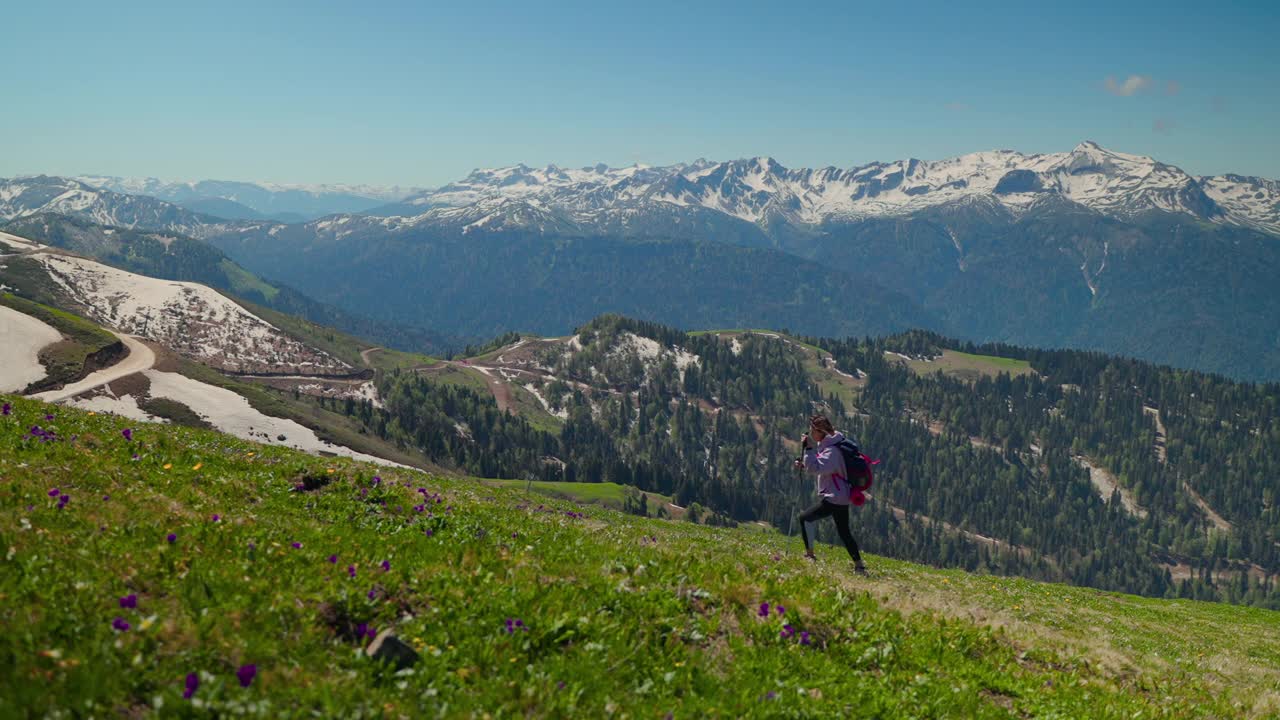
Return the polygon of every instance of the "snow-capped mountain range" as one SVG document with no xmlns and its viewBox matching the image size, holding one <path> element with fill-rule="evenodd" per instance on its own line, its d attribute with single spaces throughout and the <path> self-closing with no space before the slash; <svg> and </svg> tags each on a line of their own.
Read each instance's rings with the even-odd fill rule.
<svg viewBox="0 0 1280 720">
<path fill-rule="evenodd" d="M 683 235 L 696 226 L 700 235 L 730 231 L 773 234 L 785 228 L 801 229 L 911 213 L 958 203 L 983 202 L 1017 214 L 1050 202 L 1068 202 L 1113 217 L 1129 220 L 1151 211 L 1185 214 L 1208 222 L 1232 224 L 1280 235 L 1280 181 L 1231 174 L 1199 177 L 1151 158 L 1109 150 L 1085 141 L 1069 152 L 1028 155 L 1009 150 L 984 151 L 937 161 L 910 159 L 848 168 L 790 169 L 767 157 L 720 162 L 699 161 L 660 167 L 531 168 L 523 165 L 477 171 L 441 188 L 417 192 L 400 201 L 373 207 L 407 189 L 364 186 L 280 186 L 212 181 L 185 183 L 93 177 L 75 179 L 40 176 L 0 180 L 0 221 L 46 212 L 70 215 L 103 224 L 178 232 L 203 239 L 230 232 L 256 232 L 311 217 L 305 229 L 327 237 L 358 232 L 438 226 L 469 232 L 520 229 L 549 234 Z"/>
<path fill-rule="evenodd" d="M 422 192 L 424 188 L 359 184 L 291 184 L 211 180 L 191 181 L 166 181 L 154 178 L 126 178 L 110 176 L 87 175 L 73 178 L 93 187 L 119 193 L 150 196 L 192 209 L 234 219 L 279 219 L 289 221 L 304 221 L 331 214 L 344 213 L 357 213 Z"/>
<path fill-rule="evenodd" d="M 1130 217 L 1150 210 L 1183 213 L 1214 222 L 1230 222 L 1280 234 L 1280 182 L 1236 175 L 1197 177 L 1151 158 L 1109 150 L 1085 141 L 1069 152 L 1026 155 L 1010 150 L 984 151 L 938 161 L 906 160 L 848 168 L 789 169 L 766 157 L 724 162 L 699 161 L 669 166 L 612 168 L 602 165 L 578 169 L 513 167 L 475 171 L 462 180 L 373 212 L 417 223 L 433 221 L 461 223 L 471 229 L 528 226 L 590 228 L 610 224 L 647 210 L 683 208 L 714 211 L 766 228 L 778 222 L 805 225 L 908 214 L 930 207 L 984 197 L 1018 213 L 1047 198 L 1062 198 L 1111 216 Z"/>
<path fill-rule="evenodd" d="M 44 213 L 65 215 L 104 225 L 180 233 L 196 237 L 204 237 L 227 229 L 226 223 L 221 219 L 193 212 L 174 204 L 147 196 L 118 193 L 99 189 L 73 179 L 49 176 L 32 176 L 0 181 L 0 221 L 8 221 Z"/>
</svg>

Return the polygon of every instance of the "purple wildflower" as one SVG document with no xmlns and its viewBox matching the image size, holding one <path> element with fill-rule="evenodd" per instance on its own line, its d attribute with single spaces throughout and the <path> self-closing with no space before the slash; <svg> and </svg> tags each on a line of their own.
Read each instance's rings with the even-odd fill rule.
<svg viewBox="0 0 1280 720">
<path fill-rule="evenodd" d="M 805 646 L 810 645 L 810 634 L 806 631 L 800 633 L 800 644 Z"/>
<path fill-rule="evenodd" d="M 381 482 L 381 478 L 378 476 L 374 476 L 372 480 L 372 484 L 375 485 L 379 485 Z"/>
<path fill-rule="evenodd" d="M 785 614 L 785 607 L 781 605 L 775 606 L 776 613 L 780 616 Z"/>
<path fill-rule="evenodd" d="M 178 536 L 174 533 L 169 533 L 166 539 L 169 544 L 174 544 L 176 541 Z"/>
<path fill-rule="evenodd" d="M 47 421 L 51 421 L 55 419 L 55 416 L 52 414 L 46 414 L 43 418 Z"/>
<path fill-rule="evenodd" d="M 119 607 L 127 609 L 135 609 L 137 606 L 137 598 L 136 594 L 132 594 L 119 598 Z"/>
<path fill-rule="evenodd" d="M 136 454 L 133 454 L 131 459 L 134 461 L 140 460 L 139 459 L 139 455 L 135 453 Z"/>
<path fill-rule="evenodd" d="M 776 699 L 777 695 L 778 694 L 774 691 L 770 691 L 766 694 L 765 698 L 771 700 Z"/>
<path fill-rule="evenodd" d="M 295 549 L 301 549 L 302 547 L 302 543 L 296 541 L 291 543 L 291 546 Z"/>
<path fill-rule="evenodd" d="M 57 509 L 61 510 L 67 505 L 70 499 L 70 495 L 64 494 L 59 498 Z"/>
<path fill-rule="evenodd" d="M 359 638 L 365 636 L 369 628 L 366 623 L 361 623 L 357 625 L 356 632 L 356 636 Z"/>
<path fill-rule="evenodd" d="M 104 495 L 102 499 L 103 502 L 109 501 L 110 499 L 110 495 Z"/>
<path fill-rule="evenodd" d="M 256 543 L 252 541 L 251 540 L 248 544 L 248 549 L 252 551 L 257 549 L 256 548 Z"/>
<path fill-rule="evenodd" d="M 429 528 L 425 530 L 425 533 L 426 537 L 432 537 L 433 535 L 433 530 Z"/>
<path fill-rule="evenodd" d="M 558 682 L 557 683 L 557 690 L 562 690 L 566 687 L 566 683 L 564 681 L 560 681 Z"/>
<path fill-rule="evenodd" d="M 59 496 L 60 492 L 59 488 L 53 488 L 48 491 L 48 496 L 52 498 Z"/>
<path fill-rule="evenodd" d="M 249 687 L 256 676 L 257 670 L 255 664 L 247 664 L 239 668 L 236 673 L 238 679 L 241 687 Z"/>
<path fill-rule="evenodd" d="M 381 566 L 384 571 L 390 571 L 391 565 L 389 560 L 382 561 Z"/>
<path fill-rule="evenodd" d="M 515 630 L 527 631 L 527 628 L 521 620 L 516 618 L 507 618 L 505 622 L 505 629 L 508 634 L 514 634 Z"/>
<path fill-rule="evenodd" d="M 356 567 L 353 565 L 349 565 L 347 569 L 348 575 L 351 579 L 356 577 Z"/>
<path fill-rule="evenodd" d="M 785 624 L 782 629 L 780 635 L 784 639 L 789 639 L 795 635 L 795 629 L 789 624 Z"/>
<path fill-rule="evenodd" d="M 368 599 L 372 601 L 377 599 L 378 594 L 376 588 L 371 588 L 367 594 Z"/>
<path fill-rule="evenodd" d="M 129 427 L 121 431 L 122 435 L 126 441 L 132 441 L 132 431 Z"/>
<path fill-rule="evenodd" d="M 218 514 L 213 514 L 211 520 L 211 521 L 215 523 L 220 522 L 221 518 L 222 517 Z"/>
<path fill-rule="evenodd" d="M 6 402 L 0 409 L 0 414 L 8 417 L 11 413 L 12 409 L 11 404 Z"/>
<path fill-rule="evenodd" d="M 329 563 L 333 564 L 337 564 L 338 560 L 338 556 L 335 554 L 331 554 L 327 559 Z"/>
<path fill-rule="evenodd" d="M 770 610 L 770 606 L 768 602 L 762 602 L 758 610 L 758 616 L 766 619 L 769 615 Z"/>
<path fill-rule="evenodd" d="M 188 700 L 192 698 L 199 686 L 199 678 L 197 673 L 193 672 L 187 675 L 185 681 L 185 689 L 183 693 L 183 698 Z"/>
<path fill-rule="evenodd" d="M 116 631 L 123 632 L 130 630 L 130 624 L 121 617 L 117 616 L 112 620 L 112 626 Z"/>
</svg>

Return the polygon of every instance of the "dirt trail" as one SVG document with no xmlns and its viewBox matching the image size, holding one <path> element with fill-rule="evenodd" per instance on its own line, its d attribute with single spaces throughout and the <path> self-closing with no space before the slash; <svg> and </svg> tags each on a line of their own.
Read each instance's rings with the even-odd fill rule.
<svg viewBox="0 0 1280 720">
<path fill-rule="evenodd" d="M 1215 512 L 1203 498 L 1183 480 L 1182 485 L 1183 490 L 1189 494 L 1195 502 L 1206 515 L 1212 524 L 1220 531 L 1229 531 L 1232 527 L 1231 523 Z"/>
<path fill-rule="evenodd" d="M 964 530 L 948 522 L 937 520 L 928 516 L 915 513 L 914 517 L 925 524 L 937 526 L 948 532 L 985 545 L 1002 549 L 1011 549 L 1025 557 L 1033 557 L 1037 554 L 1031 549 L 977 533 Z M 899 521 L 904 521 L 907 514 L 905 510 L 895 505 L 889 505 L 891 511 Z"/>
<path fill-rule="evenodd" d="M 1221 531 L 1229 531 L 1232 527 L 1231 523 L 1214 511 L 1211 507 L 1185 480 L 1180 480 L 1183 491 L 1187 493 L 1204 513 L 1214 527 Z M 1164 465 L 1167 461 L 1167 432 L 1158 408 L 1143 406 L 1143 413 L 1152 416 L 1156 427 L 1155 452 L 1160 463 Z"/>
<path fill-rule="evenodd" d="M 1167 463 L 1167 434 L 1159 410 L 1155 408 L 1147 406 L 1143 406 L 1143 410 L 1144 414 L 1153 416 L 1156 428 L 1155 450 L 1157 457 L 1161 464 Z"/>
<path fill-rule="evenodd" d="M 371 369 L 373 367 L 369 359 L 370 354 L 383 350 L 385 348 L 379 347 L 373 347 L 360 351 L 362 363 L 367 367 Z"/>
<path fill-rule="evenodd" d="M 1093 463 L 1090 459 L 1083 456 L 1072 456 L 1073 461 L 1088 470 L 1091 483 L 1096 487 L 1104 502 L 1108 502 L 1115 491 L 1119 489 L 1122 505 L 1125 510 L 1136 517 L 1144 518 L 1148 515 L 1147 510 L 1139 505 L 1129 490 L 1121 486 L 1115 476 L 1107 469 Z"/>
<path fill-rule="evenodd" d="M 129 354 L 119 362 L 109 367 L 92 373 L 80 381 L 59 389 L 36 394 L 31 397 L 49 402 L 60 402 L 82 393 L 110 383 L 126 376 L 152 368 L 155 363 L 155 355 L 149 347 L 134 337 L 111 331 L 128 348 Z"/>
</svg>

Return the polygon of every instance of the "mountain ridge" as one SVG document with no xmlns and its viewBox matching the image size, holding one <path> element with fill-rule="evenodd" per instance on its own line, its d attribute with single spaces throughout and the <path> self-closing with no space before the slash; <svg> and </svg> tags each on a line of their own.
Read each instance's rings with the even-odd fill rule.
<svg viewBox="0 0 1280 720">
<path fill-rule="evenodd" d="M 982 151 L 935 161 L 913 159 L 870 163 L 845 169 L 834 167 L 789 169 L 767 156 L 720 162 L 702 160 L 665 166 L 634 165 L 623 169 L 600 165 L 568 170 L 554 165 L 536 169 L 523 165 L 476 170 L 459 180 L 370 212 L 385 216 L 449 219 L 452 209 L 468 207 L 497 210 L 506 202 L 522 202 L 531 208 L 560 211 L 565 219 L 590 227 L 599 222 L 601 214 L 658 203 L 715 210 L 763 226 L 773 219 L 799 225 L 817 225 L 826 221 L 906 214 L 974 195 L 989 195 L 1014 211 L 1033 205 L 1041 193 L 1057 194 L 1108 215 L 1125 217 L 1151 209 L 1185 213 L 1202 219 L 1246 225 L 1273 233 L 1280 232 L 1280 195 L 1276 181 L 1233 175 L 1196 177 L 1152 158 L 1109 150 L 1087 140 L 1068 152 L 1026 155 L 1012 150 Z M 485 221 L 483 216 L 471 220 L 472 225 Z"/>
</svg>

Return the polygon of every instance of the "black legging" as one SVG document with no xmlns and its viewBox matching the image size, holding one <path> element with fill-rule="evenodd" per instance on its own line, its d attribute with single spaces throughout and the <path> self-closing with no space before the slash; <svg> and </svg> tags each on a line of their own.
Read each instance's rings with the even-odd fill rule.
<svg viewBox="0 0 1280 720">
<path fill-rule="evenodd" d="M 855 563 L 861 563 L 859 549 L 852 535 L 849 524 L 849 506 L 831 503 L 823 500 L 802 512 L 799 517 L 801 524 L 801 533 L 807 550 L 812 552 L 812 541 L 805 526 L 807 522 L 815 521 L 823 517 L 831 516 L 835 522 L 838 534 Z"/>
</svg>

